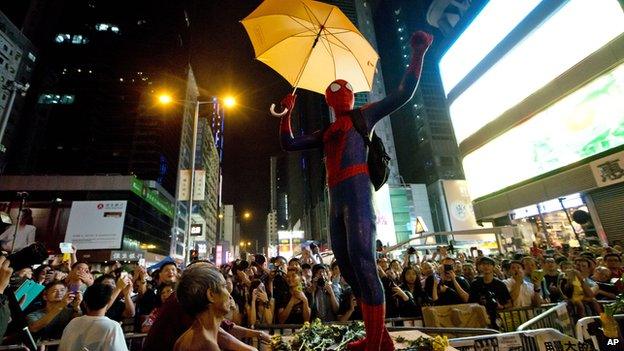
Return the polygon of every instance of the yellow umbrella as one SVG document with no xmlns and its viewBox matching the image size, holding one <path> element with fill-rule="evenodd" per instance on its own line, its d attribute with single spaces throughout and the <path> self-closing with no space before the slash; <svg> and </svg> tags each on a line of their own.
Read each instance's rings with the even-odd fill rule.
<svg viewBox="0 0 624 351">
<path fill-rule="evenodd" d="M 324 94 L 326 87 L 335 79 L 344 79 L 353 86 L 355 92 L 370 91 L 378 57 L 376 52 L 364 37 L 343 13 L 335 6 L 311 0 L 266 0 L 241 22 L 249 36 L 255 51 L 256 58 L 273 69 L 286 79 L 295 89 L 299 87 Z"/>
</svg>

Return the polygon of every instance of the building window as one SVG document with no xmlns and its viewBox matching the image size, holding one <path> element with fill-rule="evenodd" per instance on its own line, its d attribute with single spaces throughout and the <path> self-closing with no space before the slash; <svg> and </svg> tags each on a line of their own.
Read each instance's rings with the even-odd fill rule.
<svg viewBox="0 0 624 351">
<path fill-rule="evenodd" d="M 62 43 L 66 41 L 70 41 L 71 39 L 71 35 L 69 34 L 57 34 L 57 36 L 55 38 L 55 42 L 58 43 Z"/>
<path fill-rule="evenodd" d="M 41 104 L 63 104 L 67 105 L 69 104 L 73 104 L 75 100 L 75 95 L 70 95 L 48 94 L 42 94 L 39 98 L 38 103 Z"/>
<path fill-rule="evenodd" d="M 99 23 L 95 25 L 95 29 L 98 31 L 108 31 L 112 32 L 116 34 L 119 34 L 120 31 L 118 26 L 113 24 L 107 23 Z"/>
<path fill-rule="evenodd" d="M 55 42 L 60 44 L 62 43 L 66 43 L 79 44 L 79 45 L 88 43 L 90 41 L 85 36 L 77 34 L 73 35 L 68 34 L 64 33 L 57 34 L 55 38 Z"/>
</svg>

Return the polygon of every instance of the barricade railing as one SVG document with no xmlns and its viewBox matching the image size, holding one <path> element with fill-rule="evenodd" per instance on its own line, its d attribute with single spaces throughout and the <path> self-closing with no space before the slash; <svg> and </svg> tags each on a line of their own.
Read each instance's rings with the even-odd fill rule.
<svg viewBox="0 0 624 351">
<path fill-rule="evenodd" d="M 516 328 L 519 331 L 533 330 L 547 328 L 552 328 L 558 330 L 563 333 L 569 335 L 574 335 L 574 329 L 568 312 L 566 303 L 562 302 L 553 306 L 523 323 Z"/>
<path fill-rule="evenodd" d="M 482 328 L 459 328 L 431 327 L 389 327 L 388 330 L 390 332 L 395 332 L 417 330 L 430 336 L 434 336 L 438 335 L 442 336 L 446 336 L 449 338 L 453 338 L 475 336 L 486 335 L 499 334 L 500 332 L 496 330 L 492 329 Z"/>
<path fill-rule="evenodd" d="M 577 321 L 575 330 L 576 332 L 576 338 L 580 341 L 593 345 L 595 349 L 600 350 L 602 346 L 607 346 L 610 338 L 606 337 L 604 334 L 604 330 L 599 316 L 591 316 L 582 318 Z M 620 336 L 618 343 L 623 342 L 622 338 L 624 338 L 624 314 L 618 314 L 613 316 L 618 325 Z"/>
<path fill-rule="evenodd" d="M 557 304 L 542 304 L 544 305 L 526 307 L 514 308 L 498 311 L 498 320 L 501 332 L 511 332 L 516 331 L 518 327 L 522 324 L 539 315 Z"/>
<path fill-rule="evenodd" d="M 257 330 L 262 330 L 267 332 L 272 335 L 289 335 L 293 333 L 302 327 L 302 324 L 259 324 L 253 328 Z M 385 318 L 385 325 L 389 327 L 422 327 L 422 318 L 408 317 L 401 317 L 397 318 Z M 349 324 L 353 321 L 338 322 L 340 321 L 327 322 L 329 323 L 337 325 L 344 325 Z"/>
<path fill-rule="evenodd" d="M 518 350 L 529 351 L 552 350 L 591 350 L 591 348 L 587 348 L 586 345 L 581 346 L 582 342 L 555 329 L 551 328 L 543 328 L 541 329 L 509 332 L 498 334 L 475 336 L 449 339 L 449 345 L 461 351 L 468 350 L 497 350 L 501 351 Z"/>
</svg>

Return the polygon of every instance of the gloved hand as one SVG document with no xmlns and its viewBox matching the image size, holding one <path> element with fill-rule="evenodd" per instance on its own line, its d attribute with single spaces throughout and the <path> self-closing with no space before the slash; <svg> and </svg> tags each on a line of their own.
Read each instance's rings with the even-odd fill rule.
<svg viewBox="0 0 624 351">
<path fill-rule="evenodd" d="M 296 100 L 297 96 L 293 94 L 288 94 L 282 99 L 281 103 L 282 107 L 287 108 L 289 112 L 293 110 Z"/>
<path fill-rule="evenodd" d="M 411 40 L 411 46 L 415 52 L 425 51 L 432 43 L 434 38 L 432 35 L 423 31 L 417 31 L 412 34 Z"/>
</svg>

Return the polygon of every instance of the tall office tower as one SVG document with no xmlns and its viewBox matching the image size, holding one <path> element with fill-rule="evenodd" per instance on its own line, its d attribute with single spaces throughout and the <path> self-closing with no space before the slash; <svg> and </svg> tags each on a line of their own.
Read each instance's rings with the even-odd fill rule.
<svg viewBox="0 0 624 351">
<path fill-rule="evenodd" d="M 47 26 L 45 31 L 32 31 L 41 43 L 40 84 L 31 93 L 36 95 L 36 104 L 26 113 L 29 117 L 13 156 L 9 161 L 7 172 L 22 174 L 136 174 L 139 178 L 158 180 L 170 193 L 174 192 L 177 173 L 182 106 L 160 107 L 154 103 L 156 90 L 165 88 L 182 99 L 187 82 L 188 58 L 187 34 L 189 23 L 182 5 L 166 1 L 90 1 L 69 0 L 58 2 L 60 16 L 56 24 Z M 38 13 L 38 6 L 31 6 L 31 12 L 26 17 L 25 28 Z"/>
<path fill-rule="evenodd" d="M 400 172 L 406 183 L 423 183 L 430 184 L 442 179 L 463 179 L 463 173 L 447 107 L 437 65 L 441 48 L 441 40 L 436 39 L 426 56 L 418 90 L 415 97 L 406 105 L 392 115 L 392 123 Z M 387 88 L 398 86 L 408 65 L 411 55 L 410 39 L 413 32 L 420 29 L 428 31 L 439 37 L 439 32 L 425 21 L 429 1 L 389 0 L 377 2 L 374 6 L 374 20 L 379 42 L 378 42 L 382 68 Z"/>
<path fill-rule="evenodd" d="M 29 87 L 34 70 L 37 53 L 34 46 L 6 16 L 0 11 L 0 173 L 2 173 L 6 165 L 9 153 L 15 152 L 18 136 L 18 128 L 23 121 L 21 117 L 24 106 L 26 93 Z"/>
</svg>

